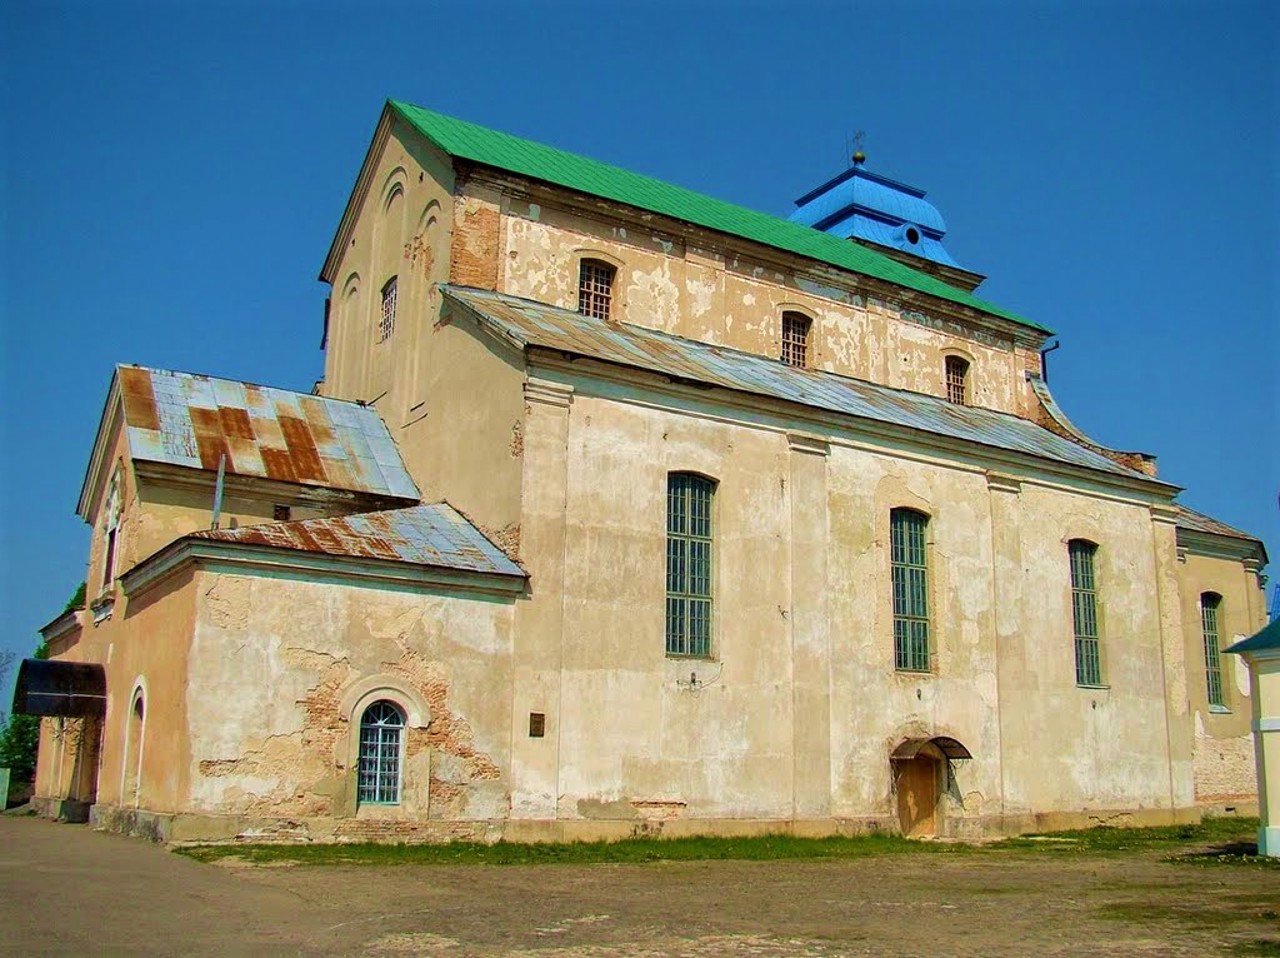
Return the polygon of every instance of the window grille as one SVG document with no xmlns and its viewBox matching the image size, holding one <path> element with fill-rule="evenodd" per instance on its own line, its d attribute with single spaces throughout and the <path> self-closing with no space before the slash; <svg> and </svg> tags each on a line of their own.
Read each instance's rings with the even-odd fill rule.
<svg viewBox="0 0 1280 958">
<path fill-rule="evenodd" d="M 600 261 L 584 259 L 580 265 L 579 292 L 579 314 L 604 320 L 609 320 L 612 287 L 616 271 L 611 265 Z"/>
<path fill-rule="evenodd" d="M 384 342 L 392 336 L 395 325 L 397 302 L 397 277 L 393 275 L 382 288 L 381 313 L 379 328 L 379 343 Z"/>
<path fill-rule="evenodd" d="M 1095 572 L 1096 546 L 1083 540 L 1072 540 L 1069 544 L 1076 678 L 1077 686 L 1100 686 L 1102 680 Z"/>
<path fill-rule="evenodd" d="M 398 804 L 400 800 L 402 739 L 405 722 L 403 713 L 392 702 L 378 701 L 365 710 L 360 723 L 358 778 L 358 801 L 362 803 L 385 804 Z"/>
<path fill-rule="evenodd" d="M 706 478 L 689 474 L 671 474 L 668 478 L 666 636 L 667 655 L 688 656 L 709 656 L 711 651 L 712 586 L 713 557 L 712 508 L 713 483 Z"/>
<path fill-rule="evenodd" d="M 803 368 L 807 366 L 807 352 L 810 324 L 809 319 L 801 314 L 788 312 L 782 315 L 782 348 L 781 359 L 784 364 Z"/>
<path fill-rule="evenodd" d="M 896 509 L 891 512 L 891 576 L 893 597 L 895 668 L 904 671 L 928 671 L 930 667 L 926 531 L 929 517 L 913 510 Z"/>
<path fill-rule="evenodd" d="M 953 404 L 964 405 L 968 402 L 966 388 L 969 363 L 959 356 L 946 356 L 945 363 L 946 399 Z"/>
<path fill-rule="evenodd" d="M 1222 597 L 1212 593 L 1206 593 L 1201 596 L 1202 627 L 1205 655 L 1208 703 L 1212 706 L 1225 709 L 1226 704 L 1221 672 L 1219 633 L 1219 611 Z"/>
</svg>

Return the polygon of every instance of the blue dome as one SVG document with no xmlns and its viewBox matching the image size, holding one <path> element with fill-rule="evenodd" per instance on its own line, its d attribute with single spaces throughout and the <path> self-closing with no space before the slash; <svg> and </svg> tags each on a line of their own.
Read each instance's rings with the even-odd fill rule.
<svg viewBox="0 0 1280 958">
<path fill-rule="evenodd" d="M 856 238 L 903 251 L 946 265 L 960 268 L 940 242 L 946 231 L 946 224 L 936 207 L 924 199 L 926 192 L 882 176 L 856 165 L 797 200 L 797 209 L 788 217 L 791 221 L 818 229 L 843 238 Z"/>
</svg>

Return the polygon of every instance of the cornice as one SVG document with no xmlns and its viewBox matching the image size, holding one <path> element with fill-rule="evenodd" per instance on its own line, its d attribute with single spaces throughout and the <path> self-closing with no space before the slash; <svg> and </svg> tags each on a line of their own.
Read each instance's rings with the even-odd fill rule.
<svg viewBox="0 0 1280 958">
<path fill-rule="evenodd" d="M 572 386 L 558 382 L 531 377 L 524 383 L 524 397 L 527 402 L 543 404 L 556 407 L 567 408 L 572 404 L 574 390 Z"/>
<path fill-rule="evenodd" d="M 308 581 L 341 581 L 345 583 L 425 591 L 439 589 L 513 597 L 524 593 L 525 576 L 482 573 L 387 560 L 310 553 L 274 547 L 186 537 L 168 545 L 141 562 L 118 579 L 124 595 L 130 599 L 145 592 L 190 564 L 211 572 L 299 578 Z"/>
<path fill-rule="evenodd" d="M 336 233 L 328 251 L 318 278 L 322 282 L 333 285 L 333 272 L 350 240 L 359 212 L 367 197 L 376 164 L 376 157 L 380 156 L 389 138 L 394 121 L 394 112 L 388 103 L 384 107 L 355 183 L 349 196 Z"/>
<path fill-rule="evenodd" d="M 91 505 L 96 496 L 96 491 L 102 486 L 105 460 L 113 438 L 118 435 L 123 425 L 123 406 L 120 389 L 118 370 L 113 368 L 112 376 L 82 486 L 76 512 L 86 523 L 90 522 Z"/>
<path fill-rule="evenodd" d="M 1254 564 L 1253 572 L 1261 569 L 1263 557 L 1260 544 L 1254 541 L 1178 527 L 1176 531 L 1177 546 L 1180 554 L 1185 553 L 1214 558 L 1220 558 Z"/>
</svg>

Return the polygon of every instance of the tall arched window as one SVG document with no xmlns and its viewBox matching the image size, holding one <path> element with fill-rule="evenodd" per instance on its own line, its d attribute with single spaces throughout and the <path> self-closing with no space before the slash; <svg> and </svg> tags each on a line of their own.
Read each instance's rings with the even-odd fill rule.
<svg viewBox="0 0 1280 958">
<path fill-rule="evenodd" d="M 111 586 L 115 578 L 118 552 L 118 530 L 122 511 L 120 470 L 117 468 L 110 481 L 103 510 L 104 518 L 103 532 L 104 538 L 104 555 L 102 585 L 103 591 Z"/>
<path fill-rule="evenodd" d="M 1075 655 L 1076 683 L 1081 686 L 1101 686 L 1103 682 L 1095 566 L 1097 546 L 1088 540 L 1074 539 L 1068 543 L 1072 597 L 1073 624 Z"/>
<path fill-rule="evenodd" d="M 666 607 L 666 651 L 667 655 L 710 656 L 711 647 L 713 551 L 712 502 L 714 483 L 705 477 L 687 473 L 673 473 L 668 476 Z"/>
<path fill-rule="evenodd" d="M 401 778 L 401 762 L 405 717 L 399 707 L 389 701 L 381 700 L 370 705 L 361 716 L 358 771 L 358 801 L 362 803 L 383 804 L 398 804 L 400 800 Z"/>
<path fill-rule="evenodd" d="M 953 404 L 964 405 L 968 403 L 967 380 L 970 366 L 969 362 L 959 356 L 950 355 L 945 358 L 944 364 L 947 400 Z"/>
<path fill-rule="evenodd" d="M 1221 596 L 1215 593 L 1203 593 L 1201 597 L 1201 612 L 1206 672 L 1207 694 L 1209 705 L 1213 708 L 1226 709 L 1225 691 L 1222 681 L 1220 655 L 1219 618 L 1221 603 Z"/>
<path fill-rule="evenodd" d="M 609 320 L 612 296 L 612 289 L 616 271 L 613 266 L 603 261 L 591 259 L 583 259 L 580 264 L 578 312 L 582 315 L 605 320 Z"/>
<path fill-rule="evenodd" d="M 929 671 L 931 654 L 928 591 L 927 532 L 929 516 L 911 509 L 900 508 L 891 510 L 890 521 L 891 563 L 895 664 L 897 671 Z"/>
</svg>

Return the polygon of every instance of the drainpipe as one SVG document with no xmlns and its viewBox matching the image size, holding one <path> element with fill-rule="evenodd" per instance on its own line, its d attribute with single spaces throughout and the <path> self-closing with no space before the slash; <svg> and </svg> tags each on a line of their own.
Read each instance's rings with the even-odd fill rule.
<svg viewBox="0 0 1280 958">
<path fill-rule="evenodd" d="M 1052 346 L 1040 350 L 1041 376 L 1043 382 L 1047 385 L 1049 381 L 1047 358 L 1047 354 L 1060 348 L 1061 344 L 1060 341 L 1055 340 Z"/>
</svg>

